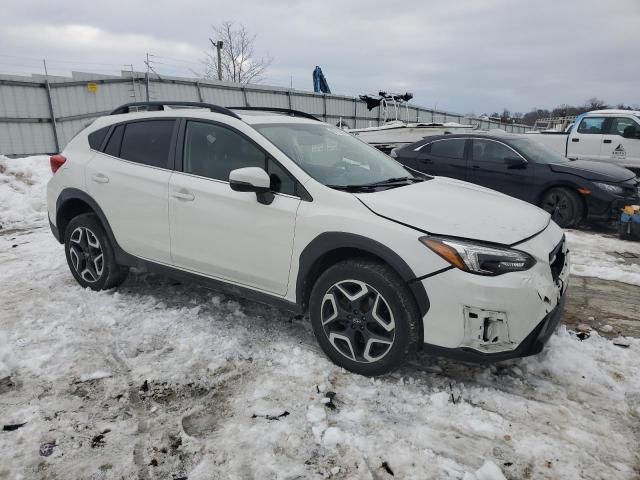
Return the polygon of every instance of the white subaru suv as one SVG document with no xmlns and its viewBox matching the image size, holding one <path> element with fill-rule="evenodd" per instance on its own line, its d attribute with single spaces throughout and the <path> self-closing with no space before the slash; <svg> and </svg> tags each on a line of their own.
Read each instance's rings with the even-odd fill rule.
<svg viewBox="0 0 640 480">
<path fill-rule="evenodd" d="M 202 103 L 149 102 L 128 104 L 99 119 L 75 137 L 61 153 L 50 158 L 53 175 L 47 190 L 49 219 L 54 236 L 64 245 L 69 268 L 79 284 L 99 291 L 122 284 L 131 266 L 141 267 L 303 314 L 307 312 L 318 342 L 331 361 L 353 372 L 377 376 L 398 367 L 418 349 L 467 361 L 493 361 L 539 353 L 560 319 L 567 287 L 569 256 L 563 232 L 542 209 L 499 193 L 464 182 L 418 174 L 343 131 L 302 112 L 279 109 L 226 108 Z"/>
</svg>

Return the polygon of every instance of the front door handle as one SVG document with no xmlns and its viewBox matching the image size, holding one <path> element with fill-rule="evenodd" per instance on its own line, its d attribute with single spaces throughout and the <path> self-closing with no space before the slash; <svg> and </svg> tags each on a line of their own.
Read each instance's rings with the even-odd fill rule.
<svg viewBox="0 0 640 480">
<path fill-rule="evenodd" d="M 184 201 L 192 201 L 196 198 L 195 197 L 192 193 L 187 192 L 175 191 L 176 192 L 172 192 L 171 196 L 176 199 Z"/>
<path fill-rule="evenodd" d="M 98 183 L 107 183 L 109 182 L 109 178 L 105 175 L 101 173 L 97 173 L 92 175 L 92 180 Z"/>
<path fill-rule="evenodd" d="M 433 162 L 432 160 L 427 158 L 422 158 L 424 159 L 420 159 L 421 163 L 426 164 L 432 164 Z"/>
<path fill-rule="evenodd" d="M 579 138 L 572 138 L 572 142 L 579 142 Z"/>
<path fill-rule="evenodd" d="M 611 144 L 612 142 L 612 140 L 610 139 L 607 139 L 603 140 L 603 143 L 607 144 Z"/>
<path fill-rule="evenodd" d="M 480 168 L 480 166 L 478 165 L 472 165 L 472 167 L 471 168 L 475 170 L 481 169 Z"/>
</svg>

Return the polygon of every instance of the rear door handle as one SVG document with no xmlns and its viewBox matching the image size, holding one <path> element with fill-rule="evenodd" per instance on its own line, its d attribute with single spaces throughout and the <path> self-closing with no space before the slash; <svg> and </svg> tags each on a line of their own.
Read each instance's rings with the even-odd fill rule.
<svg viewBox="0 0 640 480">
<path fill-rule="evenodd" d="M 101 173 L 97 173 L 92 175 L 92 180 L 98 183 L 107 183 L 109 182 L 109 178 L 105 175 Z"/>
<path fill-rule="evenodd" d="M 192 201 L 196 198 L 195 197 L 192 193 L 187 192 L 175 191 L 176 192 L 172 192 L 171 196 L 179 200 L 188 201 Z"/>
<path fill-rule="evenodd" d="M 606 139 L 602 141 L 604 142 L 602 143 L 608 144 L 612 143 L 612 140 L 610 139 Z"/>
<path fill-rule="evenodd" d="M 471 168 L 475 170 L 481 169 L 480 168 L 480 166 L 478 165 L 472 165 L 472 167 Z"/>
<path fill-rule="evenodd" d="M 425 164 L 431 164 L 434 162 L 430 159 L 427 158 L 424 158 L 420 159 L 421 162 Z"/>
<path fill-rule="evenodd" d="M 579 139 L 577 138 L 572 138 L 572 142 L 579 142 Z"/>
</svg>

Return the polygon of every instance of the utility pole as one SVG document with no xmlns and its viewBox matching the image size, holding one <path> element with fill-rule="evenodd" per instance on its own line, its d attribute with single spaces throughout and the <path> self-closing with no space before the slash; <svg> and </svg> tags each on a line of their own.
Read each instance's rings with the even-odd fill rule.
<svg viewBox="0 0 640 480">
<path fill-rule="evenodd" d="M 221 41 L 214 42 L 210 37 L 209 39 L 213 47 L 216 48 L 217 52 L 217 66 L 218 80 L 222 81 L 222 74 L 221 55 L 221 51 L 223 47 L 224 43 Z"/>
<path fill-rule="evenodd" d="M 58 139 L 57 124 L 53 105 L 50 85 L 48 75 L 47 67 L 45 58 L 43 59 L 43 63 L 45 74 L 45 84 L 50 115 L 56 153 L 60 153 L 60 144 Z"/>
<path fill-rule="evenodd" d="M 149 54 L 147 51 L 146 56 L 145 64 L 147 66 L 145 78 L 146 88 L 146 99 L 147 103 L 150 99 L 149 94 L 149 75 L 150 67 L 149 58 Z"/>
<path fill-rule="evenodd" d="M 137 101 L 136 86 L 135 82 L 133 64 L 127 64 L 123 65 L 126 66 L 130 67 L 132 84 L 132 93 L 129 97 L 134 99 L 134 101 Z"/>
</svg>

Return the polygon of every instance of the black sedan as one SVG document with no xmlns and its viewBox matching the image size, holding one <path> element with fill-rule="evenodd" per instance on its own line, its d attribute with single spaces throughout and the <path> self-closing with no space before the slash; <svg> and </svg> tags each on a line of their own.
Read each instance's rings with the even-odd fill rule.
<svg viewBox="0 0 640 480">
<path fill-rule="evenodd" d="M 554 152 L 524 135 L 509 134 L 469 133 L 426 137 L 418 142 L 392 151 L 391 156 L 410 168 L 432 175 L 444 176 L 463 180 L 493 189 L 539 206 L 552 214 L 553 219 L 562 227 L 574 226 L 583 221 L 608 221 L 618 218 L 621 208 L 626 205 L 639 203 L 640 181 L 634 173 L 622 167 L 584 160 L 570 160 Z"/>
</svg>

